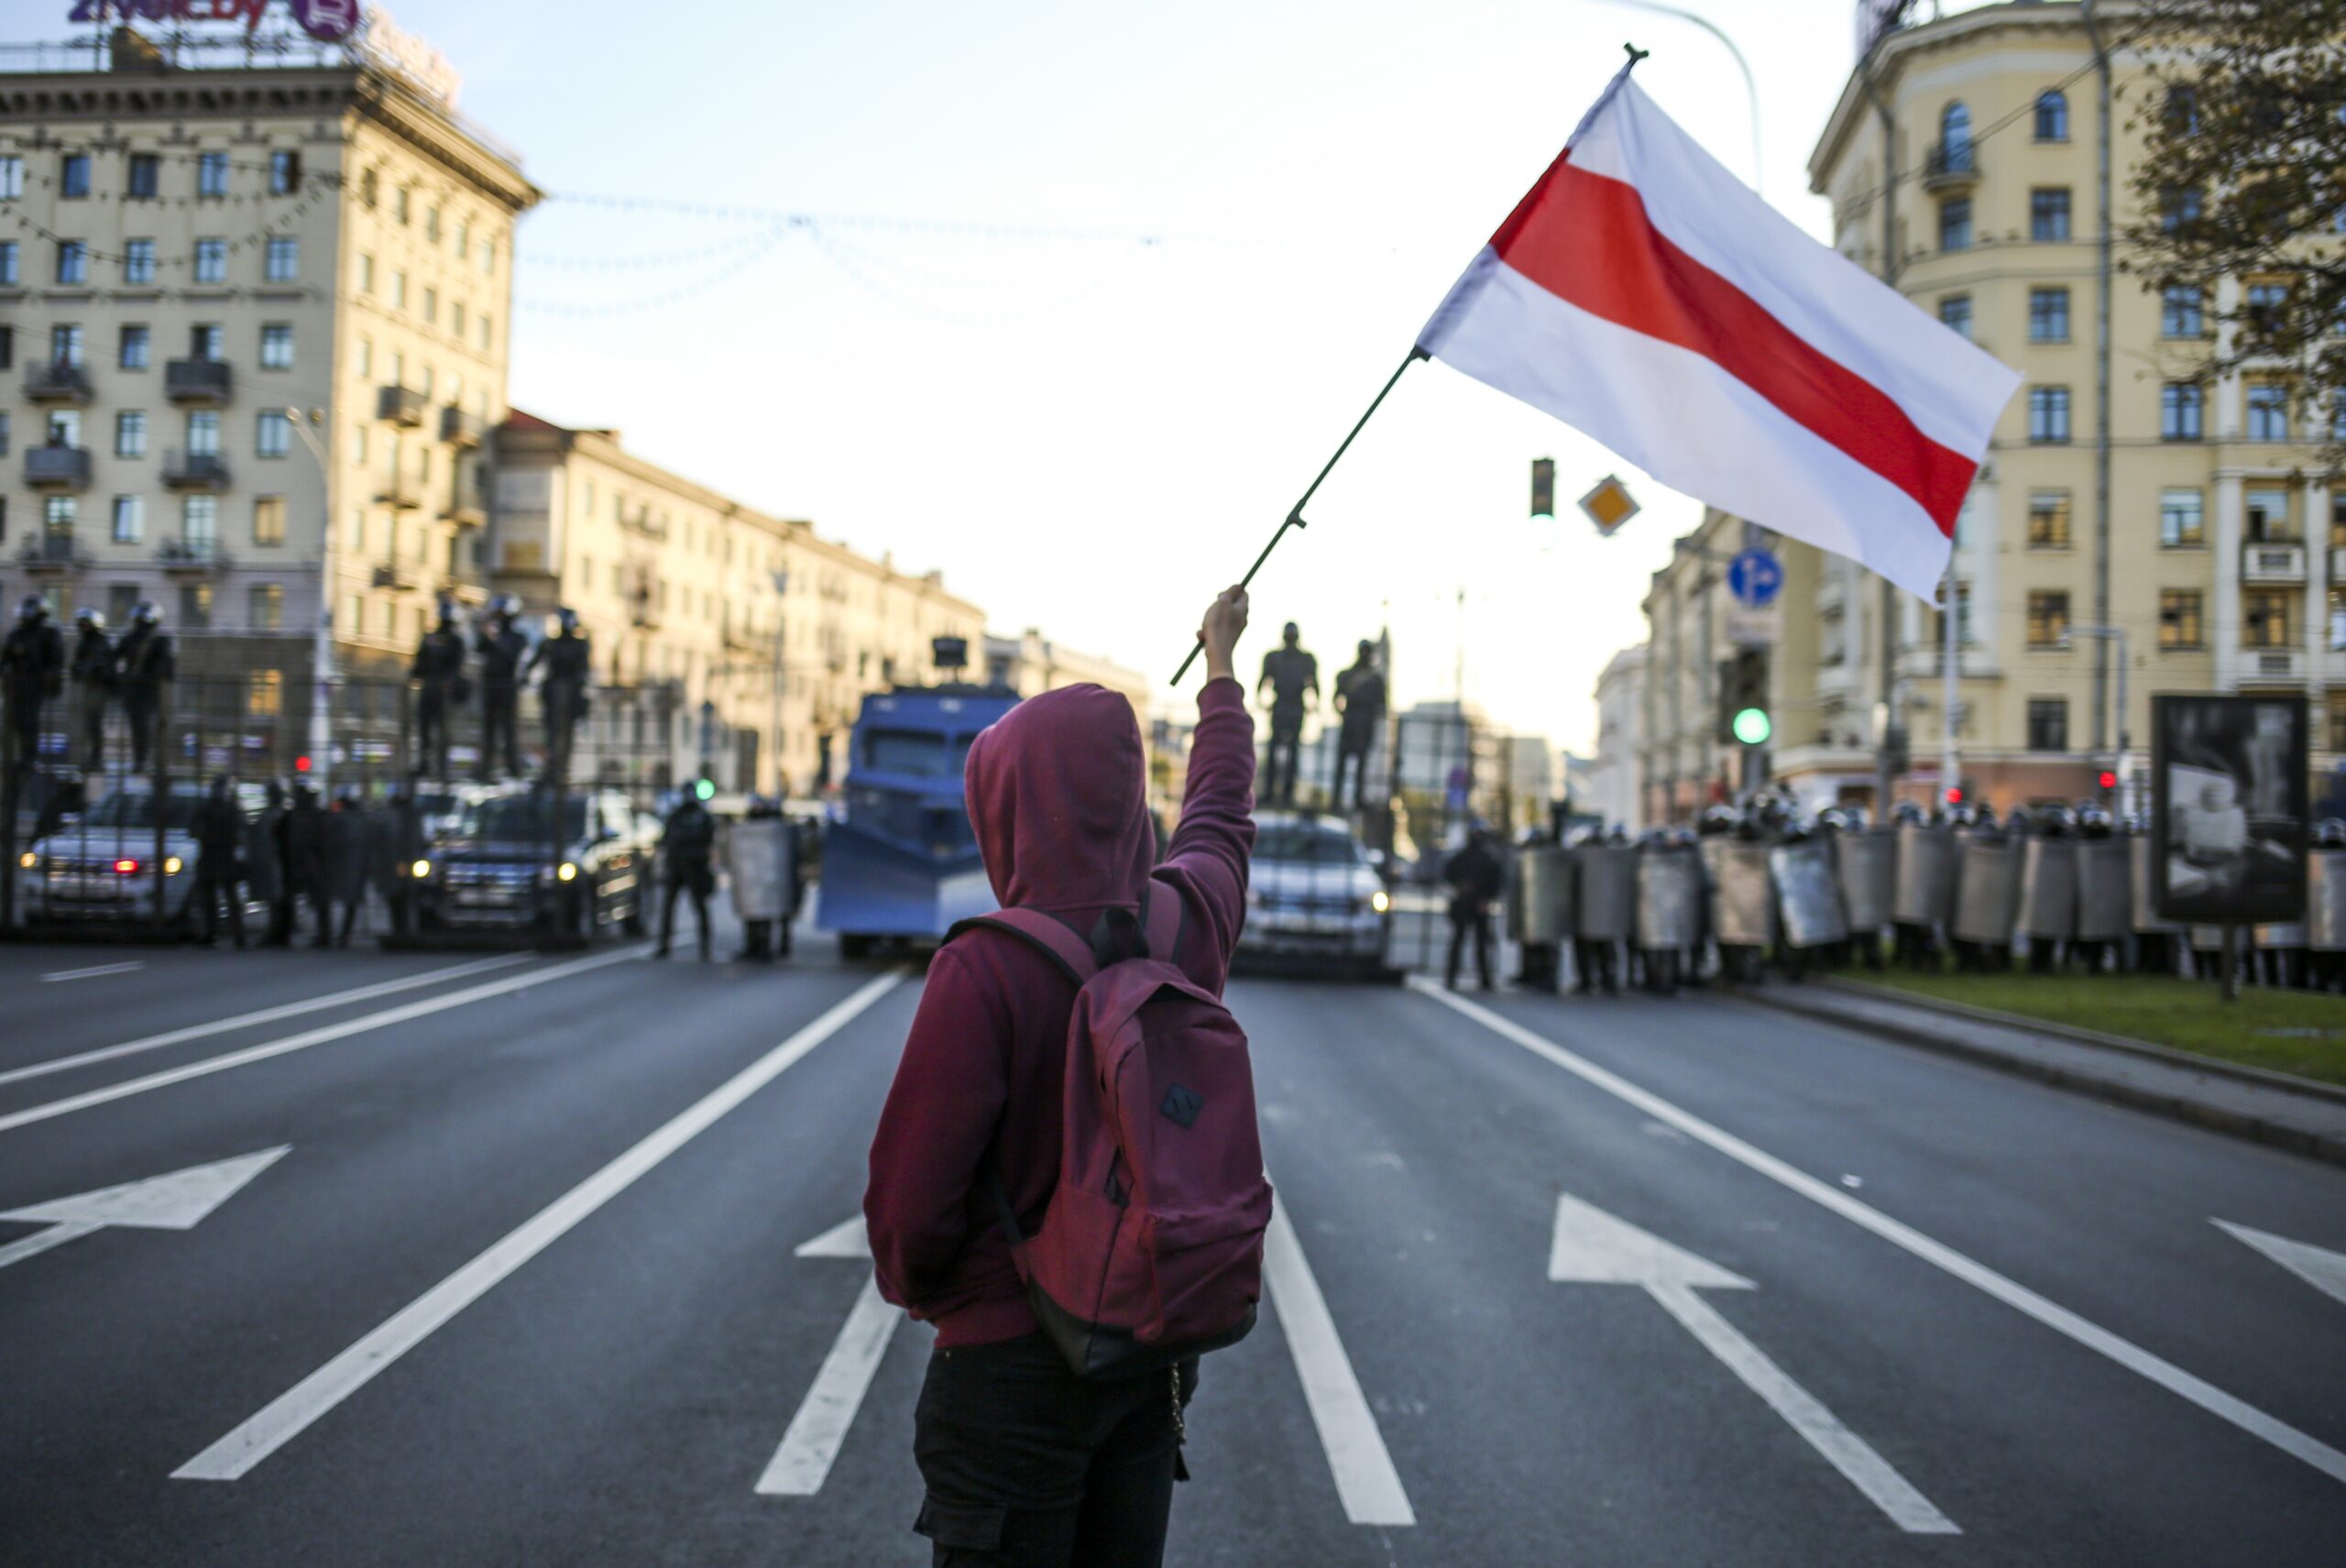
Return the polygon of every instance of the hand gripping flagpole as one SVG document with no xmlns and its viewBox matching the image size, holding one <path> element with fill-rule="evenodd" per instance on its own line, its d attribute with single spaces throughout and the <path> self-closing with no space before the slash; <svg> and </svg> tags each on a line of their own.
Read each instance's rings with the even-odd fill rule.
<svg viewBox="0 0 2346 1568">
<path fill-rule="evenodd" d="M 1415 345 L 1392 374 L 1301 497 L 1291 509 L 1238 585 L 1241 589 L 1247 587 L 1289 530 L 1309 527 L 1302 510 L 1410 365 L 1431 356 L 1424 346 Z M 1610 98 L 1629 73 L 1650 53 L 1625 43 L 1628 60 L 1584 119 L 1582 128 Z M 1178 687 L 1203 648 L 1202 634 L 1173 676 L 1172 684 Z"/>
</svg>

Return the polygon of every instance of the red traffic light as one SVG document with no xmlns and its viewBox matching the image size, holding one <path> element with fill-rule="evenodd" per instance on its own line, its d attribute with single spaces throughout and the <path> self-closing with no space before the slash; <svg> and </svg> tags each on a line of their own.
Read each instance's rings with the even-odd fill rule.
<svg viewBox="0 0 2346 1568">
<path fill-rule="evenodd" d="M 294 770 L 300 773 L 306 773 L 312 770 L 312 762 L 310 757 L 306 755 L 299 755 L 294 760 Z"/>
<path fill-rule="evenodd" d="M 2098 776 L 2099 787 L 2105 791 L 2112 790 L 2117 786 L 2118 778 L 2114 772 L 2104 770 Z"/>
<path fill-rule="evenodd" d="M 1962 804 L 1965 797 L 1965 791 L 1959 786 L 1949 786 L 1945 793 L 1946 803 L 1950 806 L 1957 806 Z"/>
</svg>

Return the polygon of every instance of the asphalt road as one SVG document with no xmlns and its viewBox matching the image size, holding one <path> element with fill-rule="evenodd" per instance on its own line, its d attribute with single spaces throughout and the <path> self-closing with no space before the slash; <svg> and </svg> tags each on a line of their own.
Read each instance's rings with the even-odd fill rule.
<svg viewBox="0 0 2346 1568">
<path fill-rule="evenodd" d="M 2346 1522 L 2346 1305 L 2213 1222 L 2346 1253 L 2346 1172 L 1721 998 L 1446 1001 L 1424 991 L 1248 980 L 1231 997 L 1251 1035 L 1279 1213 L 1262 1326 L 1205 1365 L 1168 1560 L 1177 1564 L 2337 1563 Z M 853 1231 L 870 1129 L 918 993 L 915 973 L 840 967 L 819 947 L 775 968 L 650 960 L 633 945 L 532 958 L 0 946 L 0 1560 L 12 1564 L 907 1564 L 926 1562 L 908 1443 L 926 1332 L 871 1306 Z M 192 1168 L 181 1182 L 51 1208 L 57 1201 Z"/>
</svg>

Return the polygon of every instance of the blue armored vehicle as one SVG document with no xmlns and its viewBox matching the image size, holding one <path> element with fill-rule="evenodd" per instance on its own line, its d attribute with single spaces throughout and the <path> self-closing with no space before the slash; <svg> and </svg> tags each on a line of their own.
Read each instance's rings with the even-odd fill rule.
<svg viewBox="0 0 2346 1568">
<path fill-rule="evenodd" d="M 964 804 L 963 770 L 971 741 L 1020 699 L 1007 688 L 949 683 L 935 686 L 902 687 L 865 697 L 853 731 L 841 808 L 827 826 L 817 918 L 818 927 L 837 934 L 843 959 L 864 958 L 881 940 L 939 941 L 954 923 L 997 907 Z M 967 659 L 963 639 L 937 639 L 937 663 L 944 671 L 957 671 Z"/>
</svg>

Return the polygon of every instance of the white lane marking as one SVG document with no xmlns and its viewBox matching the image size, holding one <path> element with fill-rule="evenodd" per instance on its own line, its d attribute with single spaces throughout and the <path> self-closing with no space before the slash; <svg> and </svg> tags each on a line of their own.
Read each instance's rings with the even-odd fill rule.
<svg viewBox="0 0 2346 1568">
<path fill-rule="evenodd" d="M 821 1489 L 903 1313 L 882 1299 L 875 1274 L 868 1277 L 849 1316 L 754 1489 L 761 1495 L 811 1497 Z"/>
<path fill-rule="evenodd" d="M 0 1268 L 109 1226 L 187 1231 L 288 1152 L 290 1146 L 281 1146 L 0 1212 L 0 1221 L 45 1223 L 49 1227 L 0 1249 Z"/>
<path fill-rule="evenodd" d="M 320 1010 L 370 999 L 529 960 L 534 955 L 526 953 L 498 956 L 176 1029 L 0 1072 L 0 1084 L 42 1076 Z"/>
<path fill-rule="evenodd" d="M 546 968 L 422 1000 L 264 1043 L 0 1116 L 0 1132 L 350 1036 L 642 956 L 649 948 L 641 945 Z"/>
<path fill-rule="evenodd" d="M 903 981 L 903 970 L 876 977 L 532 1216 L 172 1473 L 173 1479 L 236 1480 L 345 1399 L 466 1308 L 851 1021 Z"/>
<path fill-rule="evenodd" d="M 2346 1454 L 1853 1197 L 1494 1012 L 1412 976 L 1411 988 L 1658 1120 L 1667 1123 L 1738 1163 L 1842 1217 L 2064 1335 L 2341 1482 L 2346 1482 Z"/>
<path fill-rule="evenodd" d="M 868 1259 L 872 1257 L 865 1219 L 861 1214 L 857 1214 L 796 1247 L 793 1255 L 799 1257 L 827 1257 Z"/>
<path fill-rule="evenodd" d="M 132 960 L 42 974 L 40 978 L 42 983 L 54 983 L 135 971 L 146 967 L 146 960 Z"/>
<path fill-rule="evenodd" d="M 2346 1301 L 2346 1255 L 2216 1218 L 2210 1222 L 2335 1300 Z"/>
<path fill-rule="evenodd" d="M 1283 1204 L 1276 1205 L 1266 1238 L 1264 1269 L 1266 1292 L 1277 1313 L 1348 1519 L 1355 1525 L 1413 1527 L 1415 1516 L 1325 1301 Z"/>
</svg>

